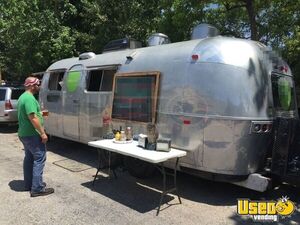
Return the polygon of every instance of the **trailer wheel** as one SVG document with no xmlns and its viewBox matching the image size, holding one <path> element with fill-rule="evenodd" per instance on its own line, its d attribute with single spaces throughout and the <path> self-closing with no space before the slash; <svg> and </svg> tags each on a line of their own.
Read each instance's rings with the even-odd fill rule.
<svg viewBox="0 0 300 225">
<path fill-rule="evenodd" d="M 124 165 L 125 167 L 132 176 L 139 178 L 148 178 L 154 175 L 155 170 L 155 166 L 151 164 L 135 158 L 129 157 L 124 157 L 124 161 L 123 159 Z"/>
</svg>

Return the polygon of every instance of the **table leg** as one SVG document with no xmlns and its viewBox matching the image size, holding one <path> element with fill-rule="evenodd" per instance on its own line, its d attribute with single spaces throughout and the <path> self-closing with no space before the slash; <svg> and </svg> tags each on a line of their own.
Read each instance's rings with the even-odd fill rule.
<svg viewBox="0 0 300 225">
<path fill-rule="evenodd" d="M 95 181 L 100 170 L 101 164 L 100 150 L 98 149 L 97 148 L 98 158 L 98 166 L 97 171 L 94 177 L 94 179 L 92 185 L 94 186 Z"/>
<path fill-rule="evenodd" d="M 98 149 L 98 166 L 97 171 L 94 178 L 92 185 L 94 186 L 95 182 L 97 178 L 97 176 L 101 168 L 101 166 L 103 166 L 101 162 L 101 151 L 102 150 Z M 110 179 L 111 177 L 111 153 L 112 152 L 108 151 L 108 173 Z M 116 173 L 114 169 L 112 169 L 112 172 L 114 176 L 114 178 L 118 178 L 117 177 Z"/>
<path fill-rule="evenodd" d="M 109 179 L 111 177 L 110 174 L 111 174 L 110 169 L 111 171 L 111 153 L 109 150 L 108 155 L 109 153 L 109 157 L 108 162 L 109 160 L 108 165 L 108 171 Z"/>
<path fill-rule="evenodd" d="M 163 189 L 162 191 L 160 200 L 157 211 L 156 216 L 159 214 L 163 199 L 168 193 L 175 192 L 177 196 L 180 203 L 181 204 L 182 204 L 180 196 L 178 191 L 177 184 L 177 168 L 179 160 L 179 158 L 177 158 L 176 161 L 173 173 L 167 173 L 163 164 L 164 163 L 159 164 L 157 167 L 162 174 L 163 178 Z M 166 182 L 167 175 L 173 176 L 173 187 L 169 189 L 167 189 L 167 185 Z"/>
<path fill-rule="evenodd" d="M 178 191 L 177 184 L 177 168 L 179 160 L 179 157 L 178 159 L 177 157 L 175 166 L 174 171 L 174 185 L 177 196 L 178 196 L 178 201 L 179 199 L 180 204 L 182 204 L 180 196 Z"/>
<path fill-rule="evenodd" d="M 163 164 L 162 162 L 160 169 L 161 172 L 163 177 L 163 190 L 161 194 L 160 200 L 157 211 L 156 216 L 159 214 L 160 209 L 164 196 L 167 194 L 166 189 L 166 174 L 165 169 L 163 165 Z"/>
</svg>

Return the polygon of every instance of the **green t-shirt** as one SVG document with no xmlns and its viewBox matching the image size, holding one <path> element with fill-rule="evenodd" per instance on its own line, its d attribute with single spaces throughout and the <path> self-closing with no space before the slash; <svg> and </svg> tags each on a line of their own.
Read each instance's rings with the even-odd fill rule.
<svg viewBox="0 0 300 225">
<path fill-rule="evenodd" d="M 32 124 L 28 117 L 29 114 L 34 113 L 38 118 L 42 126 L 44 122 L 43 119 L 39 104 L 38 102 L 32 94 L 28 92 L 24 92 L 19 98 L 18 100 L 18 104 L 17 108 L 18 112 L 18 121 L 19 125 L 18 134 L 20 137 L 29 136 L 39 135 L 39 134 Z"/>
</svg>

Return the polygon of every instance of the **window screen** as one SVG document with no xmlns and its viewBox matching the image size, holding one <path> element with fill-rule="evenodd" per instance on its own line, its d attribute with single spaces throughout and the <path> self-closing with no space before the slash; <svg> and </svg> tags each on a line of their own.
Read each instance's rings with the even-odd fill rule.
<svg viewBox="0 0 300 225">
<path fill-rule="evenodd" d="M 103 73 L 103 77 L 100 91 L 112 91 L 113 83 L 114 76 L 116 72 L 116 70 L 104 70 Z"/>
<path fill-rule="evenodd" d="M 93 70 L 89 71 L 88 83 L 87 87 L 87 91 L 98 91 L 100 90 L 100 86 L 102 78 L 102 70 Z"/>
<path fill-rule="evenodd" d="M 116 76 L 115 81 L 113 102 L 112 115 L 112 119 L 117 119 L 134 121 L 143 122 L 155 122 L 155 116 L 157 97 L 158 89 L 159 73 L 150 73 L 146 74 L 125 74 Z"/>
<path fill-rule="evenodd" d="M 63 80 L 64 74 L 66 72 L 62 71 L 60 72 L 51 72 L 50 74 L 48 86 L 49 90 L 56 90 L 60 91 L 61 89 L 60 81 L 61 82 Z"/>
<path fill-rule="evenodd" d="M 113 81 L 116 70 L 90 70 L 88 74 L 87 87 L 87 91 L 95 92 L 104 91 L 112 91 Z"/>
</svg>

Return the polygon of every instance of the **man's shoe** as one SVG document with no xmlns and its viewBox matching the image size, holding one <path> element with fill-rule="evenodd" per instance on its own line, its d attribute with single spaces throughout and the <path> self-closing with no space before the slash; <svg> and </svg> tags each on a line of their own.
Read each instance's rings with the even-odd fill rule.
<svg viewBox="0 0 300 225">
<path fill-rule="evenodd" d="M 25 187 L 24 190 L 25 191 L 31 191 L 31 188 L 29 188 Z M 42 182 L 43 187 L 45 188 L 47 185 L 45 182 Z"/>
<path fill-rule="evenodd" d="M 52 188 L 46 188 L 40 192 L 31 192 L 31 197 L 35 197 L 48 195 L 54 193 L 54 189 Z"/>
</svg>

